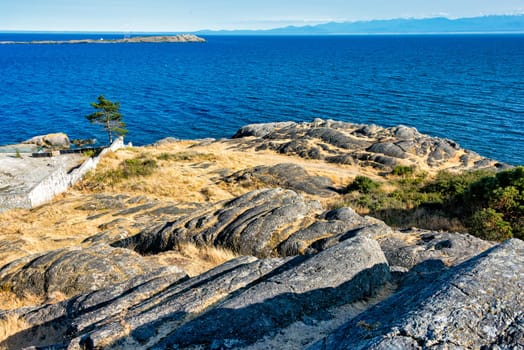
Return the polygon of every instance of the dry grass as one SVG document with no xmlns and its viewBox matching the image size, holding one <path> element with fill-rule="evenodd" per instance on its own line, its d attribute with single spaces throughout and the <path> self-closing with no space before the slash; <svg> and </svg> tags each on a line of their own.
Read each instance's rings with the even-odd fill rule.
<svg viewBox="0 0 524 350">
<path fill-rule="evenodd" d="M 156 255 L 147 256 L 146 259 L 159 265 L 175 265 L 180 267 L 185 270 L 188 275 L 192 277 L 198 275 L 234 258 L 239 257 L 235 253 L 225 249 L 205 246 L 196 246 L 195 244 L 187 243 L 179 244 L 176 250 L 164 252 Z"/>
<path fill-rule="evenodd" d="M 0 343 L 6 340 L 13 335 L 14 335 L 31 327 L 24 319 L 22 319 L 15 315 L 7 315 L 5 319 L 0 319 Z M 6 349 L 8 347 L 3 347 Z"/>
<path fill-rule="evenodd" d="M 378 176 L 369 169 L 364 169 L 283 155 L 270 151 L 259 152 L 239 150 L 233 141 L 217 142 L 201 146 L 192 141 L 181 141 L 154 147 L 135 147 L 107 153 L 101 160 L 96 172 L 102 172 L 117 168 L 123 160 L 141 157 L 157 160 L 159 166 L 151 176 L 130 178 L 107 188 L 91 183 L 89 177 L 74 188 L 59 196 L 50 203 L 32 210 L 11 210 L 0 214 L 0 246 L 7 245 L 17 249 L 5 249 L 0 255 L 0 267 L 18 258 L 28 255 L 81 244 L 84 239 L 100 232 L 99 226 L 112 220 L 116 210 L 77 210 L 80 205 L 92 199 L 93 195 L 103 193 L 136 196 L 144 196 L 164 202 L 186 203 L 190 202 L 199 203 L 227 200 L 253 189 L 240 186 L 224 186 L 223 182 L 219 181 L 221 172 L 230 173 L 260 165 L 272 166 L 280 163 L 293 162 L 305 168 L 311 175 L 326 176 L 333 180 L 335 186 L 344 186 L 363 171 L 368 176 Z M 129 225 L 122 228 L 132 235 L 140 230 L 132 226 L 138 215 L 129 217 Z M 106 213 L 99 218 L 88 220 L 88 217 Z"/>
<path fill-rule="evenodd" d="M 11 310 L 23 307 L 32 306 L 36 306 L 42 304 L 45 300 L 45 298 L 37 296 L 33 294 L 27 293 L 23 296 L 19 297 L 14 293 L 8 290 L 2 290 L 0 293 L 0 310 Z"/>
</svg>

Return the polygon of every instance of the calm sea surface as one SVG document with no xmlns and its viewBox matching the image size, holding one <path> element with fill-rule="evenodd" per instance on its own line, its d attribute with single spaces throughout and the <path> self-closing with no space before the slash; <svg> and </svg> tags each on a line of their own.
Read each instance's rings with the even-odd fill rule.
<svg viewBox="0 0 524 350">
<path fill-rule="evenodd" d="M 414 126 L 424 133 L 454 139 L 462 146 L 489 157 L 514 164 L 524 164 L 524 35 L 456 35 L 452 36 L 341 36 L 319 37 L 209 37 L 206 44 L 12 45 L 0 45 L 0 144 L 14 143 L 38 134 L 62 131 L 74 138 L 96 138 L 105 143 L 106 137 L 101 128 L 89 124 L 85 117 L 92 109 L 88 103 L 102 93 L 109 99 L 119 101 L 129 129 L 127 140 L 139 145 L 147 144 L 167 136 L 180 138 L 229 137 L 241 126 L 250 123 L 280 121 L 309 121 L 317 117 L 360 123 L 374 123 L 385 127 L 400 124 Z M 111 37 L 107 35 L 8 34 L 0 34 L 0 40 L 31 40 Z"/>
</svg>

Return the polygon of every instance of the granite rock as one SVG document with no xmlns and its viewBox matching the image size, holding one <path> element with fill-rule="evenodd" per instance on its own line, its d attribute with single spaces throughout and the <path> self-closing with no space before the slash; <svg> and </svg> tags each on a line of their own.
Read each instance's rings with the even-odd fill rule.
<svg viewBox="0 0 524 350">
<path fill-rule="evenodd" d="M 429 348 L 442 349 L 454 348 L 487 349 L 517 349 L 522 348 L 523 331 L 522 324 L 524 305 L 524 241 L 513 239 L 491 249 L 461 264 L 442 273 L 434 280 L 429 283 L 411 283 L 383 302 L 369 309 L 347 323 L 331 335 L 318 342 L 308 349 L 425 349 Z"/>
</svg>

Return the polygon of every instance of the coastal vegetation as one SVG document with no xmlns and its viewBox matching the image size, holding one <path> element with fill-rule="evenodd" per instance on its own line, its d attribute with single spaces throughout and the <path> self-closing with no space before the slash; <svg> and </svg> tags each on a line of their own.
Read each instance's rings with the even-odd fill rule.
<svg viewBox="0 0 524 350">
<path fill-rule="evenodd" d="M 383 220 L 388 224 L 398 227 L 418 227 L 437 230 L 467 231 L 475 236 L 489 240 L 502 240 L 513 237 L 524 239 L 524 167 L 520 166 L 509 170 L 498 172 L 482 170 L 461 173 L 439 172 L 434 178 L 423 172 L 406 171 L 407 168 L 396 167 L 386 178 L 384 182 L 378 182 L 364 176 L 358 176 L 347 186 L 342 204 L 337 202 L 337 206 L 348 205 L 356 208 L 359 212 L 371 215 Z"/>
<path fill-rule="evenodd" d="M 108 135 L 110 145 L 113 141 L 113 133 L 121 136 L 125 135 L 129 130 L 125 129 L 126 125 L 123 121 L 123 114 L 119 113 L 120 103 L 108 100 L 101 94 L 97 99 L 98 102 L 91 102 L 90 105 L 97 111 L 85 117 L 93 124 L 102 125 Z"/>
<path fill-rule="evenodd" d="M 151 175 L 158 166 L 156 160 L 149 157 L 148 155 L 143 154 L 136 157 L 122 160 L 117 167 L 90 174 L 87 178 L 88 186 L 92 188 L 100 188 L 111 187 L 118 183 L 119 183 L 126 179 L 142 177 Z"/>
</svg>

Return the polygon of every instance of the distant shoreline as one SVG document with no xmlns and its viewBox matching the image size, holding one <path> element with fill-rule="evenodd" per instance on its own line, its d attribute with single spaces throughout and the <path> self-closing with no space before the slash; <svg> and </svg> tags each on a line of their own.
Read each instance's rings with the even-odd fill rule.
<svg viewBox="0 0 524 350">
<path fill-rule="evenodd" d="M 198 43 L 206 42 L 206 40 L 193 34 L 180 34 L 178 35 L 154 36 L 141 36 L 119 39 L 110 39 L 106 40 L 102 38 L 98 39 L 81 39 L 57 41 L 51 40 L 18 41 L 0 41 L 0 44 L 72 44 L 103 44 L 126 43 L 191 43 L 189 42 Z"/>
</svg>

